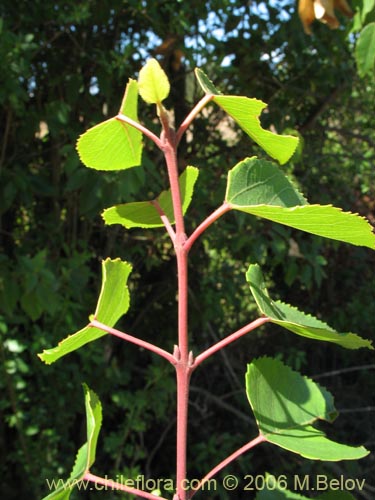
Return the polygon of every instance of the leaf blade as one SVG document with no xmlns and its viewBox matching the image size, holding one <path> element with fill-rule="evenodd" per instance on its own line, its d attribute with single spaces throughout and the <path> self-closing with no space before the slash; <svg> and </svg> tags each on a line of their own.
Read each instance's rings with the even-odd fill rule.
<svg viewBox="0 0 375 500">
<path fill-rule="evenodd" d="M 366 457 L 370 452 L 362 446 L 356 447 L 338 443 L 327 438 L 323 432 L 318 430 L 310 426 L 304 428 L 291 430 L 288 435 L 271 435 L 267 436 L 267 441 L 287 450 L 300 455 L 305 458 L 312 460 L 336 461 L 347 460 L 357 460 Z"/>
<path fill-rule="evenodd" d="M 77 142 L 77 150 L 80 158 L 86 167 L 106 171 L 123 170 L 140 165 L 142 152 L 142 135 L 140 131 L 128 124 L 113 118 L 109 119 L 89 129 L 83 134 L 79 138 Z M 121 106 L 120 112 L 124 114 L 138 123 L 137 109 L 138 95 L 137 81 L 129 79 Z"/>
<path fill-rule="evenodd" d="M 102 284 L 99 298 L 94 316 L 97 320 L 108 326 L 113 327 L 120 317 L 126 313 L 130 304 L 130 300 L 129 291 L 126 283 L 132 268 L 130 264 L 119 259 L 107 259 L 102 262 Z M 63 356 L 78 349 L 84 345 L 106 335 L 106 332 L 94 327 L 87 325 L 84 328 L 62 340 L 56 347 L 50 349 L 46 349 L 38 355 L 41 360 L 47 364 L 51 364 Z"/>
<path fill-rule="evenodd" d="M 206 94 L 214 96 L 213 101 L 227 113 L 242 129 L 252 139 L 273 158 L 277 160 L 282 164 L 286 163 L 293 155 L 298 145 L 298 137 L 287 135 L 279 135 L 262 128 L 259 118 L 262 111 L 267 105 L 263 102 L 259 100 L 241 96 L 222 95 L 216 88 L 203 71 L 198 68 L 195 73 L 199 83 Z"/>
<path fill-rule="evenodd" d="M 86 416 L 87 438 L 87 442 L 78 450 L 76 457 L 71 473 L 68 480 L 64 481 L 60 479 L 58 481 L 59 486 L 51 493 L 42 500 L 69 500 L 71 493 L 74 489 L 83 479 L 85 475 L 95 460 L 97 441 L 99 435 L 102 422 L 102 408 L 98 397 L 95 392 L 90 389 L 85 383 L 83 386 L 84 391 Z"/>
<path fill-rule="evenodd" d="M 314 428 L 312 424 L 319 420 L 333 421 L 337 415 L 334 405 L 332 396 L 328 391 L 311 380 L 294 371 L 279 360 L 264 357 L 255 360 L 248 366 L 246 377 L 246 392 L 260 431 L 267 441 L 309 459 L 333 461 L 359 459 L 370 453 L 363 446 L 357 447 L 349 446 L 334 442 L 327 438 L 323 432 Z"/>
<path fill-rule="evenodd" d="M 155 228 L 163 226 L 159 213 L 153 203 L 148 201 L 144 202 L 136 202 L 116 205 L 103 211 L 102 216 L 107 225 L 120 224 L 128 229 L 136 227 L 147 228 Z M 179 180 L 182 202 L 183 215 L 186 213 L 192 199 L 195 184 L 199 174 L 199 170 L 195 167 L 189 165 L 180 176 Z M 175 223 L 174 218 L 172 198 L 170 189 L 161 193 L 156 200 L 172 225 Z"/>
<path fill-rule="evenodd" d="M 345 348 L 351 349 L 366 348 L 373 349 L 372 342 L 353 333 L 340 333 L 335 330 L 322 321 L 291 306 L 280 301 L 273 301 L 269 296 L 260 267 L 255 264 L 251 264 L 246 274 L 246 278 L 253 296 L 261 313 L 269 317 L 271 322 L 280 326 L 298 335 L 315 340 L 325 341 L 339 345 Z"/>
<path fill-rule="evenodd" d="M 365 26 L 361 32 L 356 44 L 355 51 L 355 56 L 359 74 L 362 78 L 368 75 L 374 74 L 375 66 L 375 21 Z"/>
<path fill-rule="evenodd" d="M 170 84 L 167 76 L 157 60 L 152 58 L 148 60 L 139 73 L 138 83 L 139 93 L 145 102 L 151 104 L 159 104 L 168 97 L 170 90 Z"/>
<path fill-rule="evenodd" d="M 279 135 L 270 131 L 263 129 L 260 122 L 259 117 L 264 108 L 267 106 L 264 102 L 246 97 L 236 96 L 215 96 L 213 100 L 230 116 L 231 116 L 246 134 L 250 137 L 270 156 L 280 162 L 280 164 L 285 164 L 293 155 L 297 147 L 298 141 L 298 137 L 287 135 Z"/>
<path fill-rule="evenodd" d="M 307 201 L 304 197 L 293 184 L 275 164 L 269 161 L 261 160 L 256 157 L 247 158 L 240 162 L 232 169 L 228 173 L 227 185 L 225 197 L 225 201 L 231 205 L 236 206 L 250 206 L 267 205 L 289 207 L 293 207 L 299 205 L 306 205 Z"/>
<path fill-rule="evenodd" d="M 277 207 L 262 205 L 250 207 L 242 207 L 233 205 L 233 209 L 245 212 L 260 217 L 315 235 L 354 245 L 367 247 L 373 250 L 375 247 L 375 235 L 369 222 L 363 217 L 350 212 L 343 212 L 342 209 L 328 205 L 310 205 L 291 207 Z"/>
</svg>

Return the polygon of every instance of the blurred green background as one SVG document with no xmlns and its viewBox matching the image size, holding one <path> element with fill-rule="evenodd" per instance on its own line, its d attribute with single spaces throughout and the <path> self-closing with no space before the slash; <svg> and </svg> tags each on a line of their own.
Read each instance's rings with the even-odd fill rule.
<svg viewBox="0 0 375 500">
<path fill-rule="evenodd" d="M 165 361 L 108 335 L 48 367 L 36 355 L 86 324 L 88 315 L 94 311 L 100 287 L 101 258 L 120 257 L 134 264 L 130 279 L 131 309 L 118 325 L 120 329 L 171 350 L 176 340 L 176 269 L 171 245 L 163 230 L 125 231 L 117 226 L 105 227 L 99 213 L 114 203 L 150 199 L 168 185 L 162 156 L 146 139 L 142 166 L 119 173 L 94 172 L 82 166 L 74 147 L 77 139 L 87 128 L 117 113 L 128 77 L 135 77 L 148 56 L 158 58 L 172 82 L 172 91 L 167 103 L 179 123 L 201 95 L 192 71 L 199 65 L 223 93 L 257 97 L 270 105 L 262 116 L 262 125 L 280 133 L 294 131 L 302 136 L 302 147 L 285 168 L 312 203 L 333 204 L 375 220 L 375 183 L 374 76 L 359 78 L 355 60 L 356 33 L 350 33 L 353 23 L 340 17 L 341 27 L 335 31 L 315 22 L 313 36 L 305 35 L 293 1 L 175 0 L 146 0 L 18 1 L 2 0 L 0 7 L 0 338 L 0 470 L 2 498 L 37 500 L 48 494 L 46 479 L 68 477 L 77 450 L 86 439 L 82 382 L 86 382 L 99 396 L 103 404 L 104 418 L 94 474 L 130 477 L 173 478 L 175 455 L 175 384 L 173 371 Z M 354 331 L 367 338 L 374 338 L 375 298 L 375 255 L 368 250 L 324 240 L 240 214 L 229 214 L 209 229 L 191 253 L 190 324 L 192 348 L 196 353 L 250 321 L 257 314 L 244 278 L 248 264 L 258 262 L 266 273 L 271 294 L 314 314 L 341 331 Z M 334 394 L 341 416 L 327 433 L 338 441 L 375 448 L 375 366 L 372 352 L 351 351 L 293 336 L 271 324 L 212 357 L 193 375 L 190 410 L 189 476 L 197 479 L 257 432 L 244 391 L 245 365 L 258 355 L 274 355 L 327 387 Z M 265 155 L 214 106 L 198 117 L 180 148 L 180 168 L 190 164 L 200 168 L 200 177 L 186 221 L 189 232 L 223 201 L 227 171 L 245 156 Z M 354 493 L 358 499 L 375 498 L 375 461 L 373 455 L 354 463 L 315 463 L 264 444 L 224 470 L 223 474 L 314 474 L 366 478 L 365 490 Z M 158 132 L 153 107 L 140 103 L 139 115 L 143 123 Z M 110 492 L 75 492 L 71 498 L 116 499 L 121 495 Z M 235 498 L 223 489 L 214 498 Z M 209 498 L 203 491 L 197 498 Z"/>
</svg>

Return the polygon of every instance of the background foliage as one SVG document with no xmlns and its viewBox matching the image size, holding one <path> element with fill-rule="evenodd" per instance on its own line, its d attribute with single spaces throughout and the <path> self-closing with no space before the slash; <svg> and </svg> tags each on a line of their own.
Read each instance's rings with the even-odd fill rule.
<svg viewBox="0 0 375 500">
<path fill-rule="evenodd" d="M 135 76 L 148 56 L 158 56 L 174 85 L 169 102 L 178 123 L 200 95 L 191 71 L 200 65 L 223 92 L 263 99 L 270 106 L 262 117 L 263 125 L 280 132 L 290 129 L 302 135 L 304 147 L 286 167 L 312 203 L 329 203 L 363 214 L 375 223 L 374 163 L 375 151 L 373 76 L 359 79 L 354 57 L 357 32 L 350 34 L 348 21 L 335 32 L 318 23 L 311 38 L 304 34 L 292 0 L 244 3 L 232 0 L 189 1 L 108 0 L 10 2 L 5 0 L 0 5 L 1 122 L 0 167 L 0 332 L 1 336 L 0 465 L 4 498 L 38 498 L 46 493 L 46 478 L 67 477 L 76 450 L 85 439 L 82 381 L 96 390 L 104 406 L 104 420 L 97 465 L 101 473 L 170 478 L 174 470 L 174 377 L 169 365 L 145 352 L 107 336 L 54 366 L 43 366 L 35 354 L 82 327 L 95 306 L 100 284 L 100 260 L 106 257 L 121 257 L 133 263 L 130 310 L 120 327 L 149 341 L 160 335 L 160 346 L 171 350 L 176 333 L 175 270 L 171 245 L 162 230 L 123 231 L 116 226 L 105 227 L 99 215 L 102 209 L 119 202 L 142 200 L 166 188 L 163 160 L 147 142 L 142 168 L 100 175 L 81 166 L 74 147 L 78 135 L 89 127 L 117 113 L 127 77 Z M 369 251 L 318 239 L 237 214 L 229 214 L 211 229 L 193 252 L 190 297 L 192 343 L 196 351 L 245 324 L 254 313 L 244 275 L 249 262 L 259 262 L 269 273 L 268 285 L 273 295 L 315 313 L 340 331 L 358 331 L 363 337 L 373 338 L 374 298 L 374 257 Z M 371 353 L 353 352 L 284 335 L 276 326 L 269 325 L 259 334 L 239 342 L 207 363 L 194 375 L 191 402 L 190 476 L 197 477 L 255 433 L 244 390 L 245 365 L 257 354 L 273 355 L 323 382 L 336 396 L 337 407 L 344 414 L 335 424 L 336 439 L 374 449 L 374 365 Z M 212 106 L 197 121 L 181 148 L 180 167 L 191 164 L 201 169 L 197 192 L 187 218 L 190 229 L 223 200 L 227 170 L 243 157 L 262 153 Z M 229 467 L 226 473 L 321 473 L 373 478 L 375 465 L 372 455 L 357 463 L 313 463 L 266 446 Z M 371 480 L 357 498 L 372 498 L 375 486 Z M 149 127 L 154 127 L 148 108 L 141 106 L 140 115 Z M 80 498 L 97 498 L 93 493 L 80 494 Z M 108 491 L 101 498 L 115 498 Z"/>
</svg>

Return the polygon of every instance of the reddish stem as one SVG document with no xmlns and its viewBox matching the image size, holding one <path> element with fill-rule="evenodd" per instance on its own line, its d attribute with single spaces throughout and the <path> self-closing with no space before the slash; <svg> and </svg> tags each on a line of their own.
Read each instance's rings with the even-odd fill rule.
<svg viewBox="0 0 375 500">
<path fill-rule="evenodd" d="M 173 243 L 175 241 L 175 237 L 176 235 L 171 223 L 161 207 L 157 199 L 156 199 L 151 201 L 151 202 L 154 206 L 158 212 L 163 223 Z"/>
<path fill-rule="evenodd" d="M 166 116 L 162 116 L 161 118 L 163 126 L 162 142 L 162 146 L 161 148 L 165 157 L 171 191 L 176 229 L 176 240 L 175 245 L 182 246 L 186 239 L 182 206 L 182 200 L 179 183 L 178 169 L 177 154 L 175 140 L 175 135 L 173 130 L 169 128 Z"/>
<path fill-rule="evenodd" d="M 180 126 L 177 132 L 176 137 L 176 144 L 177 146 L 180 141 L 182 136 L 185 132 L 194 119 L 204 107 L 209 102 L 214 98 L 214 95 L 205 95 L 196 105 L 188 115 Z"/>
<path fill-rule="evenodd" d="M 129 342 L 151 351 L 163 357 L 167 360 L 174 365 L 177 363 L 174 356 L 168 352 L 152 344 L 140 339 L 108 326 L 94 319 L 90 322 L 89 326 L 95 327 Z"/>
<path fill-rule="evenodd" d="M 99 489 L 105 489 L 117 491 L 122 491 L 148 499 L 153 500 L 168 500 L 163 497 L 157 496 L 151 493 L 146 492 L 142 490 L 128 486 L 119 482 L 114 481 L 94 475 L 87 471 L 83 479 L 84 480 L 92 482 L 96 484 L 103 485 L 104 488 Z"/>
<path fill-rule="evenodd" d="M 116 119 L 127 124 L 132 126 L 137 129 L 150 139 L 160 148 L 162 147 L 162 144 L 160 139 L 147 128 L 142 125 L 129 117 L 120 113 L 116 117 Z"/>
<path fill-rule="evenodd" d="M 194 231 L 187 240 L 185 246 L 185 250 L 189 250 L 198 237 L 212 224 L 219 218 L 227 212 L 231 210 L 232 206 L 225 201 L 222 205 L 206 218 Z"/>
<path fill-rule="evenodd" d="M 189 500 L 201 489 L 204 484 L 230 463 L 236 459 L 243 454 L 259 444 L 266 441 L 266 439 L 261 433 L 255 438 L 246 444 L 233 453 L 221 462 L 208 473 L 204 477 L 199 484 L 194 490 L 190 492 L 189 497 L 188 495 Z"/>
<path fill-rule="evenodd" d="M 187 474 L 187 436 L 188 414 L 188 402 L 190 378 L 192 370 L 192 357 L 189 353 L 188 346 L 188 253 L 185 248 L 186 238 L 178 174 L 176 135 L 169 125 L 168 116 L 161 104 L 158 108 L 160 118 L 163 128 L 161 139 L 168 172 L 175 220 L 175 228 L 174 248 L 176 253 L 178 286 L 178 345 L 175 349 L 174 354 L 177 383 L 177 426 L 176 449 L 176 491 L 175 498 L 179 500 L 186 500 L 187 493 L 184 484 Z"/>
<path fill-rule="evenodd" d="M 195 358 L 194 365 L 194 369 L 201 363 L 209 357 L 221 349 L 225 347 L 234 341 L 245 335 L 251 331 L 266 323 L 270 321 L 270 318 L 266 317 L 261 317 L 248 324 L 237 331 L 218 342 L 206 350 Z"/>
<path fill-rule="evenodd" d="M 188 254 L 194 242 L 208 227 L 232 207 L 225 202 L 199 225 L 188 239 L 186 236 L 178 174 L 177 153 L 177 146 L 182 136 L 194 118 L 201 110 L 214 96 L 206 95 L 194 108 L 181 125 L 176 134 L 169 124 L 168 114 L 160 103 L 157 106 L 159 115 L 163 130 L 160 139 L 140 124 L 121 114 L 116 118 L 135 127 L 152 140 L 163 151 L 166 162 L 171 192 L 175 223 L 175 231 L 157 201 L 153 202 L 174 244 L 177 263 L 178 295 L 178 344 L 174 350 L 173 355 L 151 344 L 102 324 L 95 320 L 89 324 L 163 356 L 175 366 L 177 382 L 177 428 L 176 451 L 176 491 L 173 500 L 186 500 L 191 497 L 215 474 L 236 458 L 264 440 L 261 435 L 238 450 L 223 461 L 204 477 L 197 488 L 189 494 L 184 487 L 187 475 L 187 437 L 189 388 L 191 373 L 200 363 L 219 350 L 269 320 L 268 318 L 259 318 L 211 347 L 199 355 L 194 363 L 193 354 L 189 353 L 188 338 Z M 157 496 L 119 484 L 119 489 L 147 498 L 153 499 Z M 118 483 L 86 473 L 85 479 L 109 486 L 114 486 Z"/>
</svg>

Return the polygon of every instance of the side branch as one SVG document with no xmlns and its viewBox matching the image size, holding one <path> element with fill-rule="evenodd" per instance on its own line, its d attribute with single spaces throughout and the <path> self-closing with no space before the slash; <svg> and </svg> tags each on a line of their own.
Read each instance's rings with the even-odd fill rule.
<svg viewBox="0 0 375 500">
<path fill-rule="evenodd" d="M 255 438 L 239 449 L 221 462 L 214 468 L 200 481 L 198 485 L 194 490 L 190 492 L 189 496 L 189 500 L 194 496 L 196 492 L 200 490 L 207 481 L 208 481 L 230 463 L 235 460 L 240 456 L 254 447 L 261 443 L 266 441 L 265 437 L 260 433 L 259 436 Z"/>
<path fill-rule="evenodd" d="M 189 251 L 191 247 L 197 238 L 212 224 L 219 218 L 227 212 L 231 210 L 231 206 L 225 201 L 223 204 L 204 220 L 193 232 L 190 236 L 185 243 L 184 247 L 186 251 Z"/>
<path fill-rule="evenodd" d="M 270 318 L 266 317 L 260 317 L 237 331 L 218 342 L 212 346 L 196 357 L 193 365 L 194 369 L 201 363 L 209 357 L 221 349 L 225 347 L 234 341 L 245 335 L 251 331 L 266 323 L 270 321 Z"/>
<path fill-rule="evenodd" d="M 168 360 L 171 364 L 176 365 L 176 360 L 172 354 L 150 343 L 133 336 L 125 333 L 113 328 L 106 325 L 94 319 L 90 322 L 89 326 L 98 328 L 110 334 L 118 337 L 124 340 L 137 345 L 163 357 Z"/>
<path fill-rule="evenodd" d="M 127 485 L 94 475 L 89 472 L 87 472 L 84 477 L 83 480 L 89 481 L 104 486 L 104 489 L 114 491 L 122 491 L 148 499 L 153 500 L 168 500 L 163 497 L 157 496 L 151 493 L 146 492 L 142 490 L 128 486 Z"/>
<path fill-rule="evenodd" d="M 176 143 L 177 145 L 180 141 L 182 136 L 185 132 L 194 119 L 204 107 L 209 102 L 214 98 L 214 95 L 209 94 L 211 95 L 206 95 L 201 99 L 187 116 L 183 122 L 180 126 L 176 134 Z"/>
<path fill-rule="evenodd" d="M 116 119 L 127 124 L 132 126 L 137 129 L 154 142 L 159 148 L 160 150 L 162 147 L 162 143 L 160 139 L 152 132 L 148 129 L 139 123 L 124 115 L 120 113 L 116 117 Z"/>
<path fill-rule="evenodd" d="M 158 212 L 161 219 L 173 243 L 175 242 L 176 234 L 168 218 L 161 207 L 158 201 L 156 199 L 152 201 L 151 202 Z"/>
</svg>

